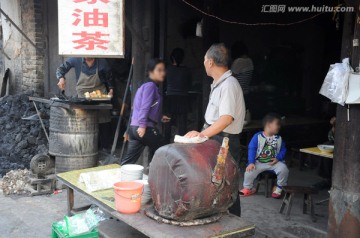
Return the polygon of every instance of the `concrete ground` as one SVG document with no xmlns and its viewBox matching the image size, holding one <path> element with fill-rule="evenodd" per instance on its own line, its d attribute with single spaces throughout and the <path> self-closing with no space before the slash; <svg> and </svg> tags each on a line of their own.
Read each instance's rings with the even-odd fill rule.
<svg viewBox="0 0 360 238">
<path fill-rule="evenodd" d="M 58 195 L 27 197 L 6 197 L 0 194 L 0 225 L 1 229 L 0 236 L 2 238 L 8 238 L 41 237 L 51 237 L 51 228 L 52 222 L 61 220 L 66 211 L 65 194 L 63 193 Z"/>
<path fill-rule="evenodd" d="M 290 220 L 286 220 L 283 214 L 279 214 L 279 209 L 282 203 L 282 199 L 265 198 L 264 193 L 264 186 L 260 186 L 260 190 L 257 194 L 247 197 L 241 198 L 242 217 L 256 225 L 256 238 L 326 238 L 327 223 L 328 217 L 328 201 L 319 205 L 315 205 L 316 223 L 312 222 L 308 214 L 302 214 L 302 205 L 303 197 L 299 195 L 295 197 L 292 207 Z M 290 169 L 288 185 L 296 186 L 309 186 L 322 180 L 316 175 L 316 170 L 300 171 L 297 167 Z M 314 203 L 328 198 L 329 194 L 327 190 L 323 190 L 314 196 Z"/>
<path fill-rule="evenodd" d="M 282 201 L 271 198 L 266 198 L 263 193 L 263 187 L 261 187 L 259 193 L 252 196 L 241 199 L 242 213 L 242 217 L 247 220 L 253 222 L 256 226 L 256 238 L 279 238 L 286 237 L 290 238 L 294 237 L 303 238 L 325 238 L 326 234 L 328 214 L 328 202 L 321 205 L 316 205 L 315 212 L 317 215 L 317 222 L 313 223 L 308 215 L 302 214 L 302 197 L 296 197 L 291 212 L 291 218 L 289 221 L 285 220 L 284 215 L 277 213 Z M 51 237 L 51 224 L 62 219 L 66 212 L 66 191 L 56 195 L 28 197 L 20 197 L 18 196 L 6 197 L 0 194 L 0 238 L 22 238 L 26 237 L 39 238 L 46 238 Z M 289 185 L 298 185 L 307 186 L 319 181 L 314 170 L 299 171 L 297 167 L 290 170 Z M 315 195 L 315 202 L 329 197 L 327 191 L 322 191 L 317 195 Z M 86 204 L 86 200 L 82 199 L 75 194 L 76 198 L 80 198 L 74 206 Z M 120 233 L 118 237 L 123 237 Z"/>
</svg>

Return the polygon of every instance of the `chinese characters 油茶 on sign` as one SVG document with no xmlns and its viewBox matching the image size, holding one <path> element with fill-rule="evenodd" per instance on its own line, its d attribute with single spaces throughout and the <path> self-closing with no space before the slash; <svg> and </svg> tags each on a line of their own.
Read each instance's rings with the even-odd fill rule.
<svg viewBox="0 0 360 238">
<path fill-rule="evenodd" d="M 59 54 L 66 56 L 77 56 L 82 57 L 86 56 L 103 57 L 116 57 L 120 58 L 124 56 L 124 9 L 123 0 L 58 0 L 59 28 Z"/>
</svg>

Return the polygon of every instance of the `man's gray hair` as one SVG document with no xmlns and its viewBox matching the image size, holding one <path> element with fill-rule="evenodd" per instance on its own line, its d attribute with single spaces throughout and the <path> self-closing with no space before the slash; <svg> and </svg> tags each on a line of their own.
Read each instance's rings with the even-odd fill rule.
<svg viewBox="0 0 360 238">
<path fill-rule="evenodd" d="M 228 67 L 230 58 L 229 54 L 229 50 L 227 48 L 224 43 L 215 43 L 217 44 L 213 44 L 208 50 L 206 54 L 206 55 L 208 59 L 212 59 L 217 66 L 221 66 Z"/>
</svg>

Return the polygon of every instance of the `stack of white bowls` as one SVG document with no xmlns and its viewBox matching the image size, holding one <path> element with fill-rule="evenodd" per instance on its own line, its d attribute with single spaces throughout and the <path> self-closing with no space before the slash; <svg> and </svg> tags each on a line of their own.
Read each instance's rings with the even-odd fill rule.
<svg viewBox="0 0 360 238">
<path fill-rule="evenodd" d="M 142 198 L 142 205 L 147 204 L 151 199 L 151 193 L 150 188 L 148 182 L 148 180 L 137 180 L 134 182 L 138 182 L 144 184 L 144 188 Z"/>
<path fill-rule="evenodd" d="M 121 166 L 121 181 L 128 181 L 141 180 L 143 177 L 143 173 L 144 167 L 140 165 L 134 164 L 129 164 Z"/>
</svg>

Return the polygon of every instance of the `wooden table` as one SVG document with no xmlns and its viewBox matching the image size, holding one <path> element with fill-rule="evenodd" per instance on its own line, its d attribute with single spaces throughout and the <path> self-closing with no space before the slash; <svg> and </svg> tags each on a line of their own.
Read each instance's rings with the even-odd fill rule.
<svg viewBox="0 0 360 238">
<path fill-rule="evenodd" d="M 122 221 L 149 237 L 182 237 L 186 238 L 211 237 L 247 237 L 255 234 L 255 225 L 239 217 L 230 214 L 226 214 L 217 222 L 205 225 L 189 227 L 182 227 L 159 223 L 152 219 L 147 217 L 144 213 L 146 207 L 142 207 L 141 211 L 135 214 L 130 215 L 122 214 L 116 211 L 114 201 L 114 194 L 113 189 L 101 190 L 102 191 L 88 192 L 86 189 L 85 184 L 79 182 L 79 175 L 84 172 L 99 171 L 109 169 L 118 168 L 121 166 L 114 164 L 87 169 L 79 170 L 57 174 L 57 179 L 63 183 L 67 187 L 68 193 L 67 201 L 68 205 L 68 214 L 74 214 L 72 213 L 80 210 L 78 209 L 74 209 L 74 191 L 78 192 L 89 200 L 93 204 L 98 206 L 109 215 Z"/>
<path fill-rule="evenodd" d="M 333 153 L 324 152 L 322 151 L 317 147 L 311 147 L 309 148 L 303 148 L 299 150 L 302 154 L 303 153 L 311 155 L 319 156 L 324 158 L 333 159 Z M 318 205 L 323 203 L 329 201 L 329 198 L 322 200 L 315 203 L 316 204 Z M 301 159 L 300 158 L 300 163 L 302 163 Z M 302 169 L 301 166 L 300 164 L 300 169 Z"/>
<path fill-rule="evenodd" d="M 326 158 L 333 159 L 333 153 L 324 152 L 322 151 L 317 147 L 312 147 L 308 148 L 304 148 L 299 150 L 300 152 L 312 155 L 314 155 Z"/>
<path fill-rule="evenodd" d="M 310 147 L 308 148 L 302 148 L 298 150 L 300 152 L 299 157 L 300 164 L 299 169 L 299 170 L 303 170 L 304 168 L 304 159 L 302 155 L 302 154 L 313 155 L 329 159 L 333 159 L 333 153 L 329 153 L 321 151 L 321 150 L 316 147 Z"/>
</svg>

